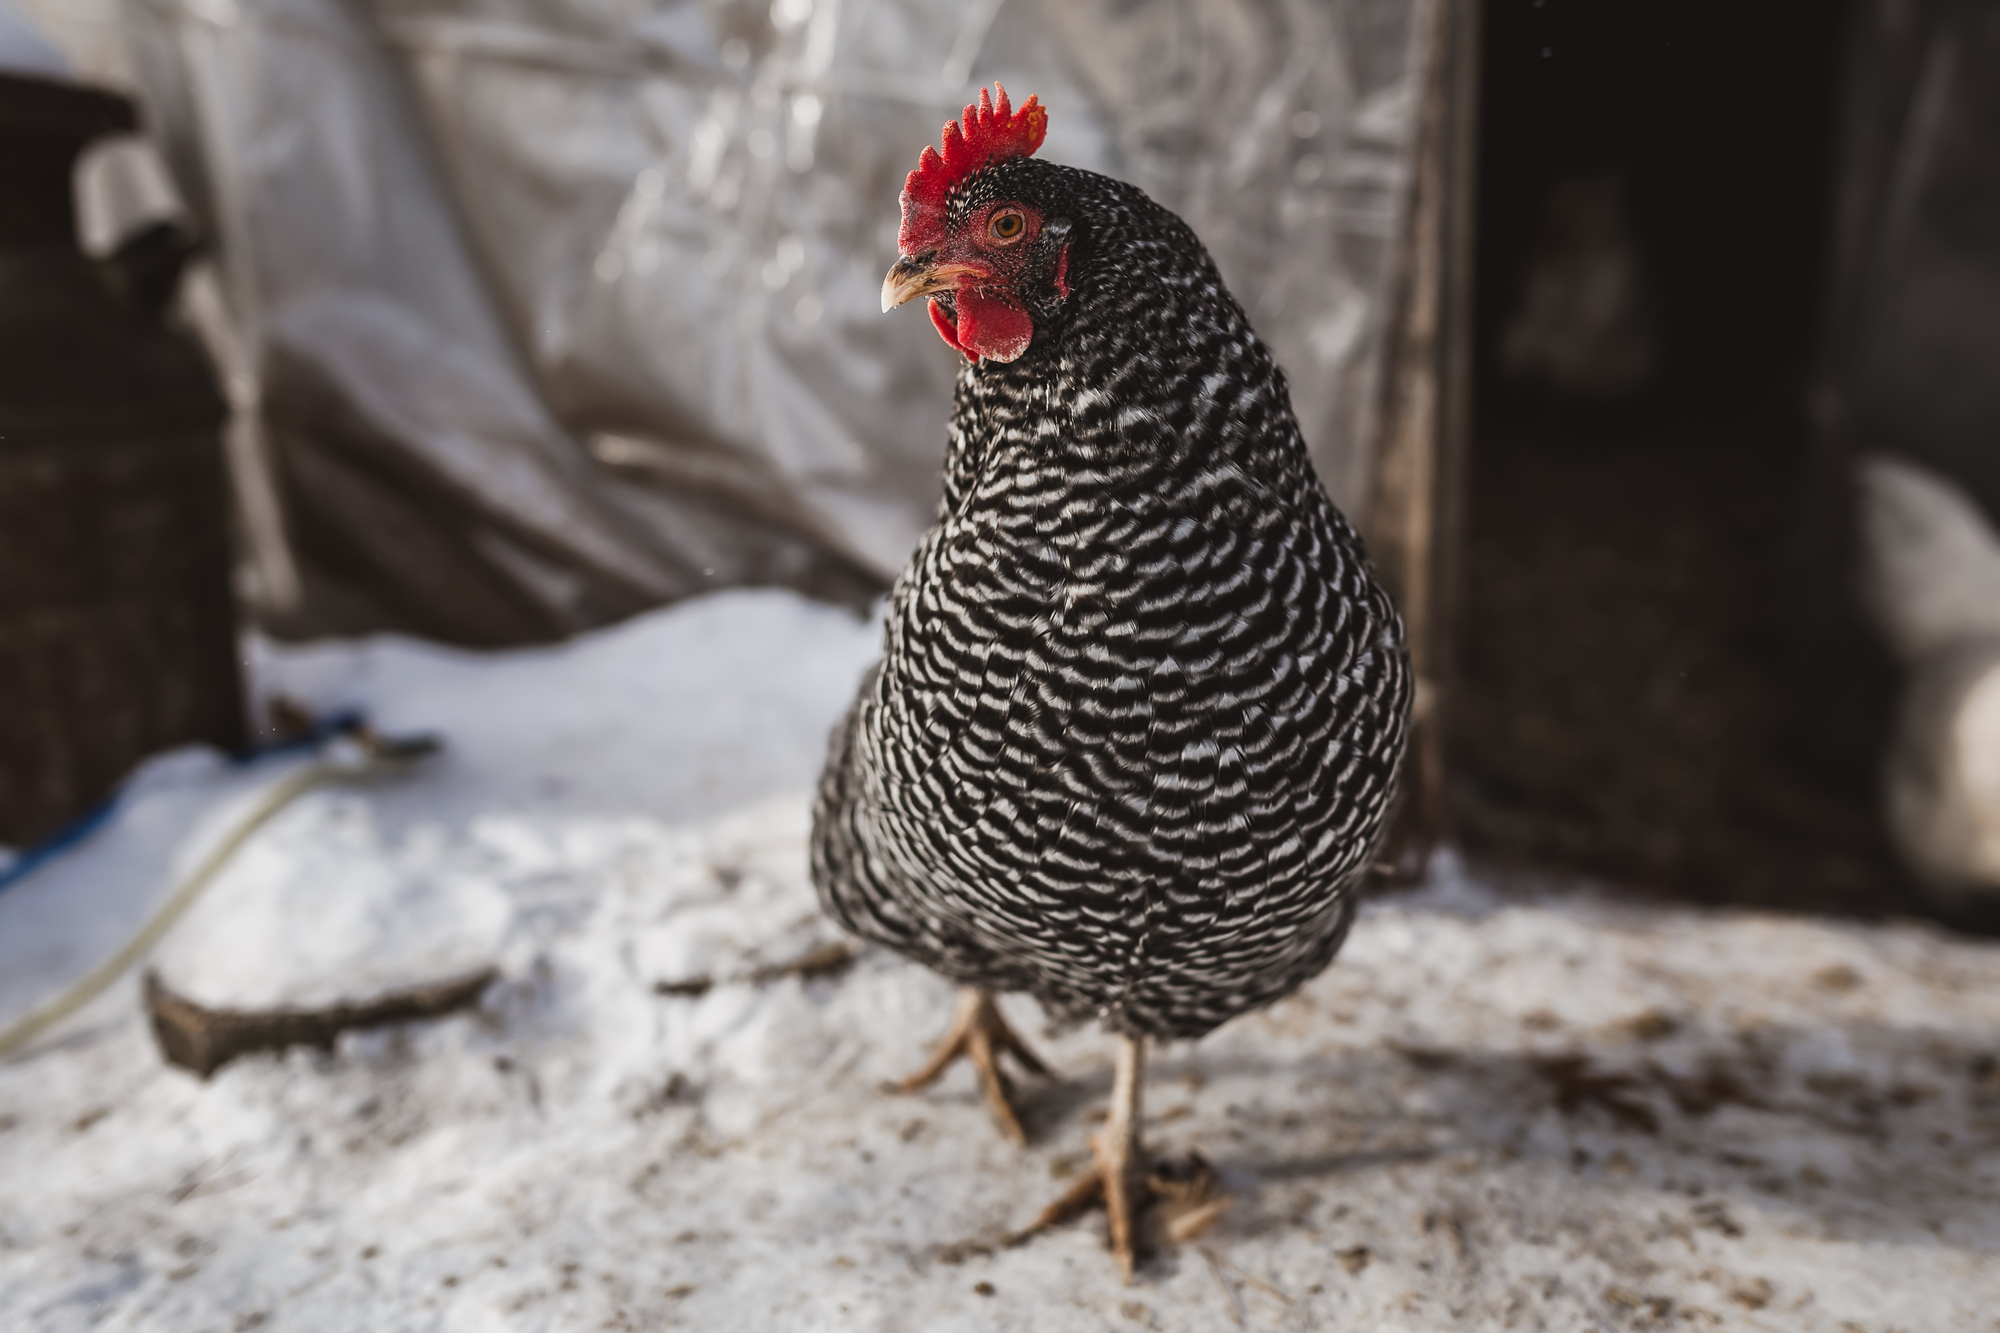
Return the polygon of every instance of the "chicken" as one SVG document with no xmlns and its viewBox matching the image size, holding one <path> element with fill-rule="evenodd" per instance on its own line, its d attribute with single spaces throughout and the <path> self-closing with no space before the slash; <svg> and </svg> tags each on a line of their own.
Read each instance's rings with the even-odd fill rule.
<svg viewBox="0 0 2000 1333">
<path fill-rule="evenodd" d="M 1094 1141 L 1096 1173 L 1049 1215 L 1101 1190 L 1120 1267 L 1131 1279 L 1146 1172 L 1138 1123 L 1146 1041 L 1196 1038 L 1236 1015 L 1276 1002 L 1329 965 L 1355 916 L 1356 892 L 1391 812 L 1407 734 L 1412 681 L 1399 619 L 1350 528 L 1314 476 L 1280 372 L 1189 227 L 1134 186 L 1036 158 L 1047 116 L 1034 97 L 1015 110 L 1001 88 L 943 128 L 943 154 L 926 146 L 901 195 L 900 257 L 883 284 L 884 310 L 923 296 L 942 339 L 961 353 L 939 514 L 889 596 L 883 653 L 833 737 L 815 808 L 811 870 L 824 907 L 847 928 L 965 986 L 957 1023 L 916 1087 L 960 1053 L 973 1057 L 1001 1124 L 1020 1138 L 996 1055 L 1027 1052 L 992 1003 L 994 993 L 1029 992 L 1058 1020 L 1099 1020 L 1120 1042 L 1110 1119 Z"/>
</svg>

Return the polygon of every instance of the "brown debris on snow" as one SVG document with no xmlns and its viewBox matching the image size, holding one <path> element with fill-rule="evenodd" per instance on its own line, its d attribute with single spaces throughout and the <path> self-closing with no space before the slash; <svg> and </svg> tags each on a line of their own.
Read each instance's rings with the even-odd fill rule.
<svg viewBox="0 0 2000 1333">
<path fill-rule="evenodd" d="M 153 971 L 146 974 L 144 990 L 145 1006 L 165 1060 L 207 1078 L 229 1061 L 248 1054 L 277 1051 L 298 1045 L 330 1050 L 342 1031 L 437 1018 L 471 1006 L 498 976 L 497 969 L 488 968 L 464 977 L 387 994 L 371 1001 L 312 1009 L 282 1009 L 243 1011 L 208 1008 L 173 992 Z"/>
</svg>

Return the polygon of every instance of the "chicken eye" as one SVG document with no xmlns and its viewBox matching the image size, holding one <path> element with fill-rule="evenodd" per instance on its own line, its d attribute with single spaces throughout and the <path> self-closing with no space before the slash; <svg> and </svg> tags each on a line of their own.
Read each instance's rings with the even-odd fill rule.
<svg viewBox="0 0 2000 1333">
<path fill-rule="evenodd" d="M 1020 236 L 1024 230 L 1025 221 L 1021 213 L 1011 210 L 996 214 L 989 223 L 989 233 L 995 240 L 1010 241 Z"/>
</svg>

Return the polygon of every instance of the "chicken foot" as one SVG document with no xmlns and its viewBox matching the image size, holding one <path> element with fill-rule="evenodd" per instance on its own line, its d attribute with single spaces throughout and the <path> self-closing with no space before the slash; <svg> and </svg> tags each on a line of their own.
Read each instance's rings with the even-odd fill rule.
<svg viewBox="0 0 2000 1333">
<path fill-rule="evenodd" d="M 1111 1248 L 1125 1284 L 1131 1284 L 1137 1266 L 1139 1215 L 1149 1204 L 1163 1204 L 1165 1229 L 1170 1240 L 1192 1239 L 1219 1217 L 1230 1201 L 1217 1193 L 1215 1173 L 1199 1156 L 1191 1153 L 1185 1162 L 1152 1164 L 1143 1151 L 1141 1129 L 1146 1052 L 1144 1037 L 1120 1035 L 1111 1102 L 1105 1126 L 1090 1139 L 1094 1166 L 1007 1242 L 1014 1245 L 1102 1203 L 1108 1215 Z"/>
<path fill-rule="evenodd" d="M 931 1085 L 958 1059 L 968 1059 L 975 1069 L 991 1116 L 1002 1133 L 1016 1145 L 1026 1146 L 1027 1136 L 1014 1105 L 1012 1086 L 997 1057 L 1004 1051 L 1030 1074 L 1051 1078 L 1051 1070 L 1008 1024 L 991 993 L 970 987 L 962 988 L 952 1026 L 927 1063 L 905 1079 L 891 1085 L 893 1091 L 905 1095 Z"/>
</svg>

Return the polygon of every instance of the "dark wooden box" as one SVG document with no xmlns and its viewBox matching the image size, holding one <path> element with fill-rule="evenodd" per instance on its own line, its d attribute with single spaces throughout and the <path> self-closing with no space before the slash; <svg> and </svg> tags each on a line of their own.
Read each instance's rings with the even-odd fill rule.
<svg viewBox="0 0 2000 1333">
<path fill-rule="evenodd" d="M 246 731 L 230 575 L 227 487 L 220 442 L 225 412 L 211 369 L 196 344 L 121 286 L 116 269 L 88 261 L 76 248 L 69 179 L 76 154 L 92 137 L 133 127 L 133 108 L 126 100 L 80 87 L 0 76 L 0 844 L 29 845 L 92 808 L 146 755 L 194 740 L 240 749 Z"/>
</svg>

